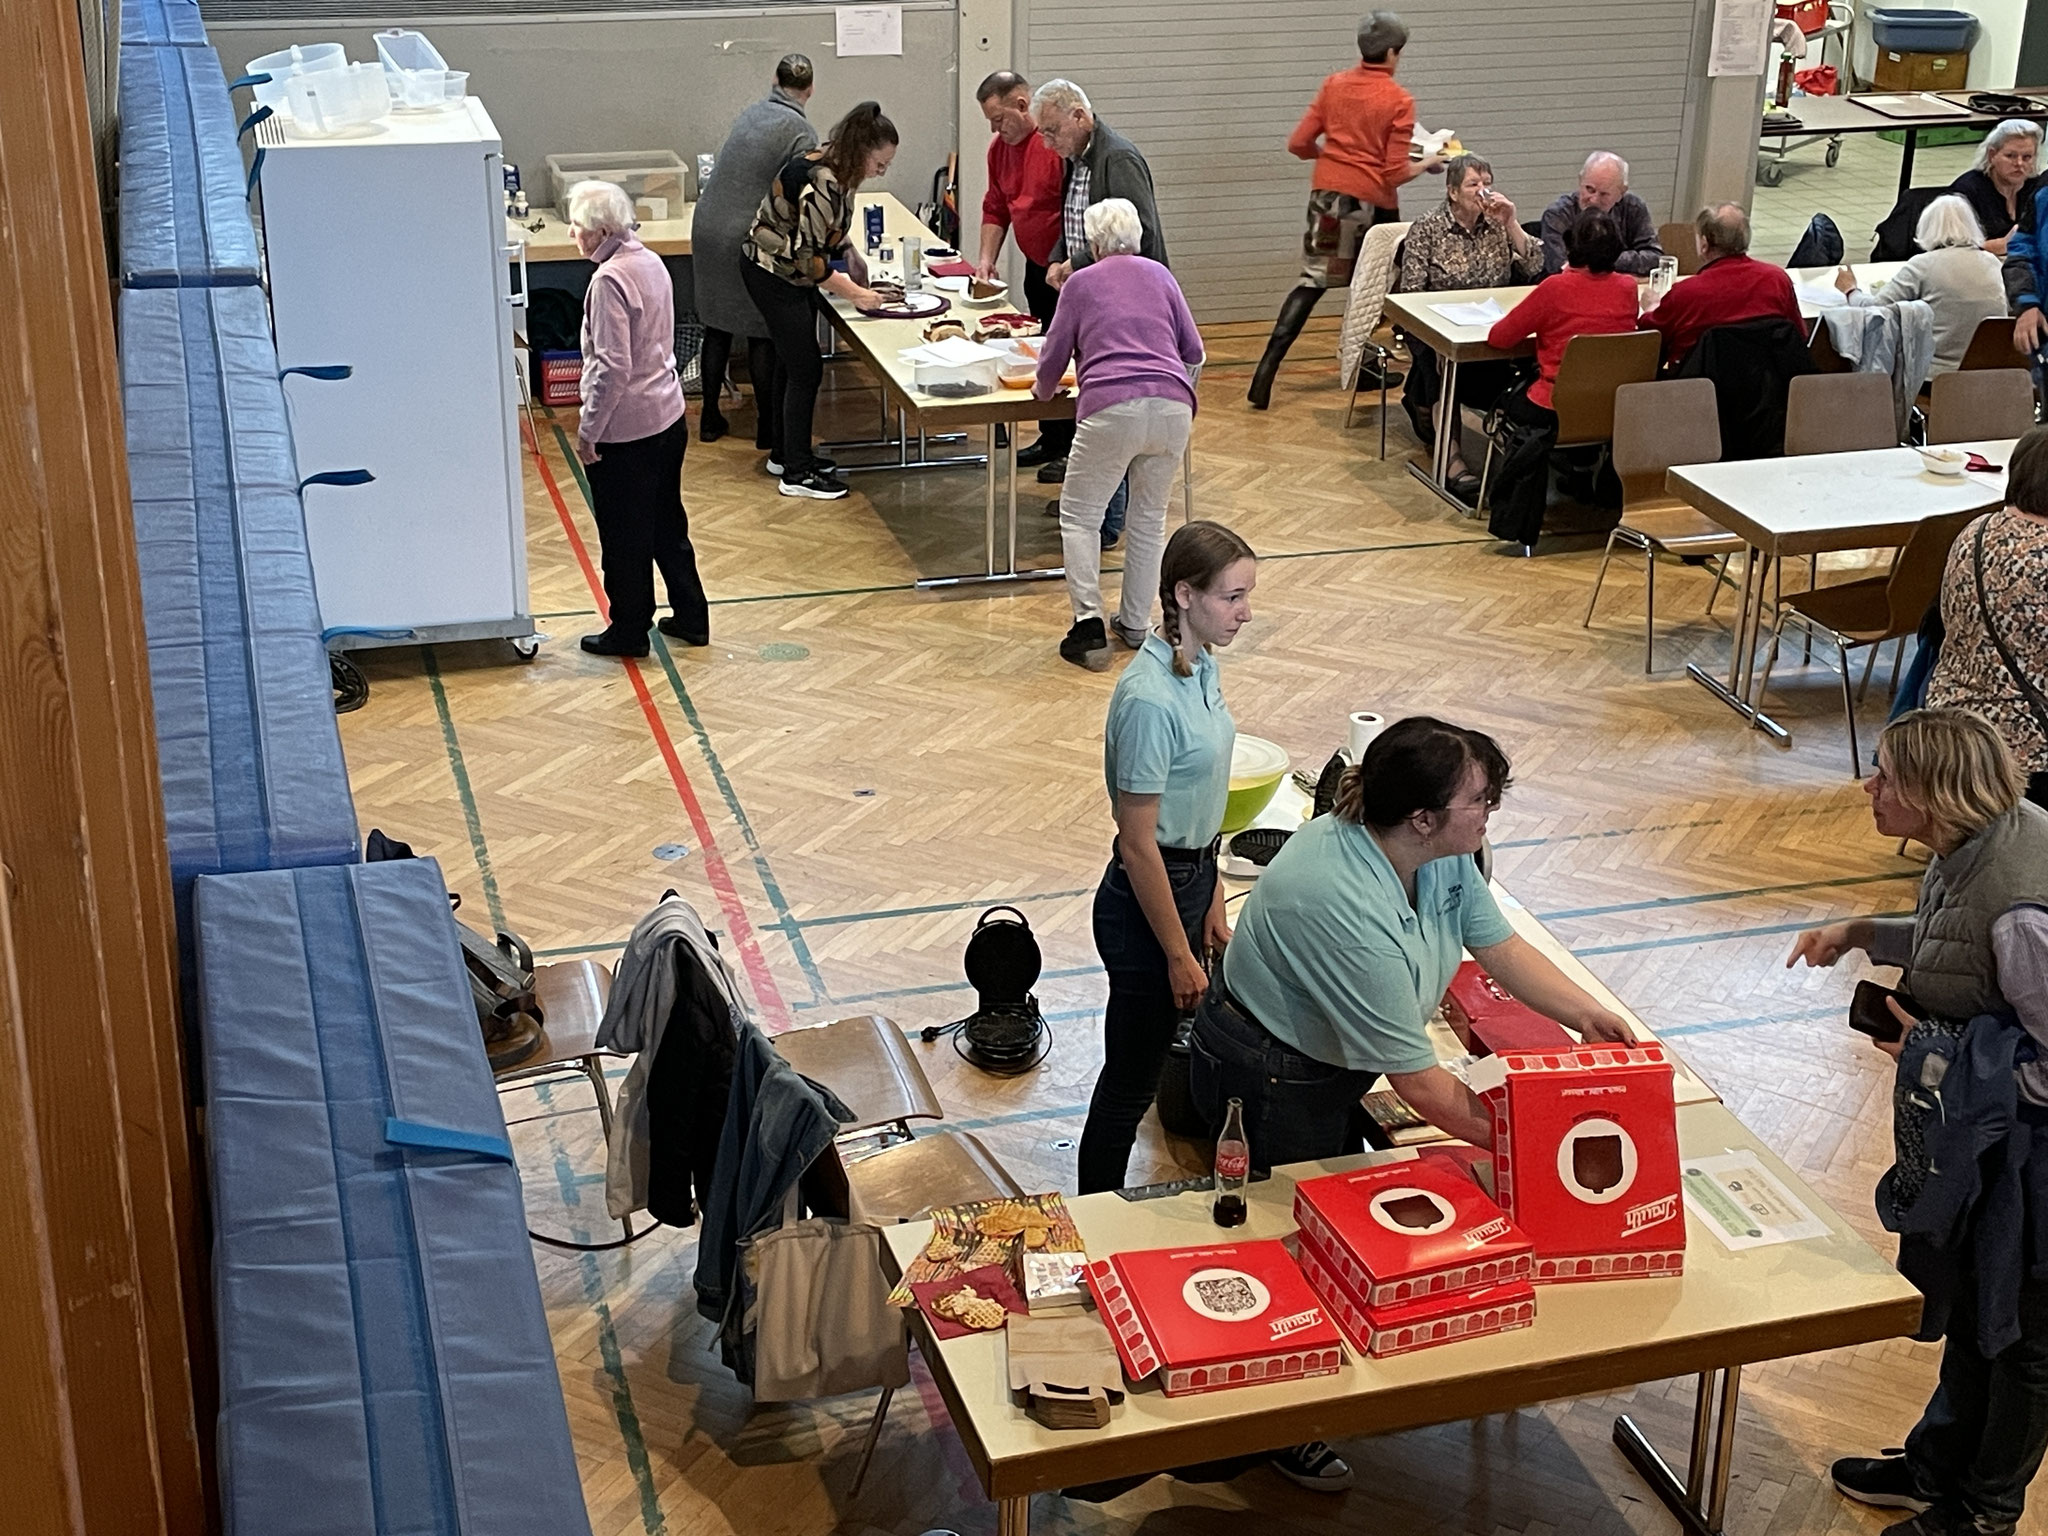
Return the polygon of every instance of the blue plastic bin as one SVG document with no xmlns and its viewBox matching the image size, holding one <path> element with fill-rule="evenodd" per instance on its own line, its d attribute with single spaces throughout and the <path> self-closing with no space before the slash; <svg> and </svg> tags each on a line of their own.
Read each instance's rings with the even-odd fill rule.
<svg viewBox="0 0 2048 1536">
<path fill-rule="evenodd" d="M 1896 9 L 1874 8 L 1866 12 L 1871 22 L 1873 38 L 1878 47 L 1903 52 L 1930 53 L 1952 53 L 1966 50 L 1972 45 L 1978 29 L 1978 20 L 1971 12 L 1947 9 Z"/>
</svg>

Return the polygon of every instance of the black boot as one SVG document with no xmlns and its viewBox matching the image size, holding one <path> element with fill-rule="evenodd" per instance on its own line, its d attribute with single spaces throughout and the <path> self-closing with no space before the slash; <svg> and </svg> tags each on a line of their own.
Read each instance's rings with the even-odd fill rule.
<svg viewBox="0 0 2048 1536">
<path fill-rule="evenodd" d="M 1282 306 L 1264 353 L 1256 369 L 1246 398 L 1254 409 L 1268 409 L 1271 386 L 1280 364 L 1324 292 L 1320 287 L 1297 286 L 1290 291 Z"/>
</svg>

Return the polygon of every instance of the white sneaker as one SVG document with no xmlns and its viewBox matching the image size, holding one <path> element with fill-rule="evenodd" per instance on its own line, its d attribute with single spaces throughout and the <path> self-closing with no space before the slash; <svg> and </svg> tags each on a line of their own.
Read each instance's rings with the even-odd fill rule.
<svg viewBox="0 0 2048 1536">
<path fill-rule="evenodd" d="M 822 472 L 813 472 L 799 480 L 783 479 L 779 481 L 779 492 L 783 496 L 830 500 L 845 498 L 851 489 L 844 482 Z"/>
<path fill-rule="evenodd" d="M 1292 1447 L 1275 1454 L 1271 1464 L 1275 1470 L 1300 1486 L 1317 1492 L 1334 1493 L 1345 1491 L 1353 1486 L 1353 1473 L 1347 1462 L 1324 1442 L 1316 1441 Z"/>
</svg>

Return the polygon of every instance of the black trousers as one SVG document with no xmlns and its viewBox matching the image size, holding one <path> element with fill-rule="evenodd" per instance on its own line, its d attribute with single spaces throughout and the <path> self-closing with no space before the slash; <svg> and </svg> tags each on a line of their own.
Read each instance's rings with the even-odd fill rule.
<svg viewBox="0 0 2048 1536">
<path fill-rule="evenodd" d="M 787 480 L 799 480 L 816 468 L 812 437 L 816 399 L 823 377 L 823 362 L 817 343 L 817 317 L 821 300 L 816 289 L 785 282 L 751 263 L 741 267 L 744 281 L 766 323 L 782 377 L 781 408 L 776 441 L 771 448 Z"/>
<path fill-rule="evenodd" d="M 746 351 L 756 410 L 756 447 L 765 450 L 778 449 L 783 376 L 774 346 L 767 338 L 751 337 L 746 339 Z M 704 421 L 724 420 L 722 392 L 736 338 L 732 333 L 706 326 L 700 352 L 700 375 Z"/>
<path fill-rule="evenodd" d="M 1058 291 L 1048 282 L 1045 267 L 1026 258 L 1024 291 L 1028 313 L 1049 331 L 1057 307 Z M 1075 419 L 1062 419 L 1039 422 L 1039 441 L 1062 457 L 1069 452 L 1076 432 Z"/>
<path fill-rule="evenodd" d="M 647 438 L 598 444 L 599 459 L 586 468 L 600 542 L 604 587 L 610 611 L 610 631 L 625 639 L 642 639 L 654 622 L 656 604 L 653 569 L 659 566 L 675 614 L 690 641 L 702 642 L 709 637 L 708 604 L 689 537 L 687 515 L 680 495 L 680 476 L 688 439 L 686 419 L 680 416 L 672 426 Z"/>
<path fill-rule="evenodd" d="M 1181 1015 L 1172 995 L 1165 954 L 1139 901 L 1120 858 L 1114 853 L 1097 890 L 1093 912 L 1094 937 L 1110 981 L 1105 1017 L 1104 1064 L 1095 1084 L 1079 1148 L 1079 1190 L 1084 1194 L 1123 1188 L 1139 1122 L 1153 1103 Z M 1167 862 L 1166 871 L 1180 921 L 1196 955 L 1201 954 L 1203 921 L 1214 899 L 1218 870 L 1213 855 L 1196 860 Z"/>
</svg>

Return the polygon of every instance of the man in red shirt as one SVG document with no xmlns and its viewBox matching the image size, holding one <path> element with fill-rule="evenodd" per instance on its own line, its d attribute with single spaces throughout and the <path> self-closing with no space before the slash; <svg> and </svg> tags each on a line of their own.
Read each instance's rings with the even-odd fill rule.
<svg viewBox="0 0 2048 1536">
<path fill-rule="evenodd" d="M 1641 326 L 1658 330 L 1664 337 L 1663 355 L 1666 368 L 1676 370 L 1704 333 L 1712 327 L 1771 317 L 1803 323 L 1791 280 L 1784 269 L 1749 258 L 1750 222 L 1738 204 L 1726 203 L 1703 210 L 1695 221 L 1697 247 L 1704 264 L 1695 275 L 1675 284 L 1665 298 L 1641 319 Z"/>
<path fill-rule="evenodd" d="M 1411 162 L 1410 149 L 1415 120 L 1413 97 L 1393 80 L 1409 33 L 1404 21 L 1392 11 L 1377 11 L 1360 22 L 1357 36 L 1361 65 L 1328 77 L 1287 144 L 1291 155 L 1316 162 L 1303 242 L 1303 275 L 1285 300 L 1265 352 L 1257 366 L 1247 397 L 1254 409 L 1266 409 L 1278 367 L 1326 288 L 1348 286 L 1364 227 L 1399 220 L 1398 188 L 1420 173 L 1441 171 L 1445 160 L 1439 154 Z"/>
<path fill-rule="evenodd" d="M 984 198 L 977 275 L 987 280 L 997 280 L 996 266 L 1007 231 L 1013 233 L 1025 263 L 1024 295 L 1029 313 L 1050 330 L 1058 293 L 1047 281 L 1047 267 L 1061 233 L 1065 162 L 1040 136 L 1030 110 L 1032 88 L 1025 78 L 1008 70 L 991 73 L 977 88 L 977 99 L 993 133 L 987 154 L 988 188 Z M 1076 428 L 1072 419 L 1040 422 L 1038 440 L 1018 453 L 1019 466 L 1041 466 L 1067 457 Z"/>
</svg>

